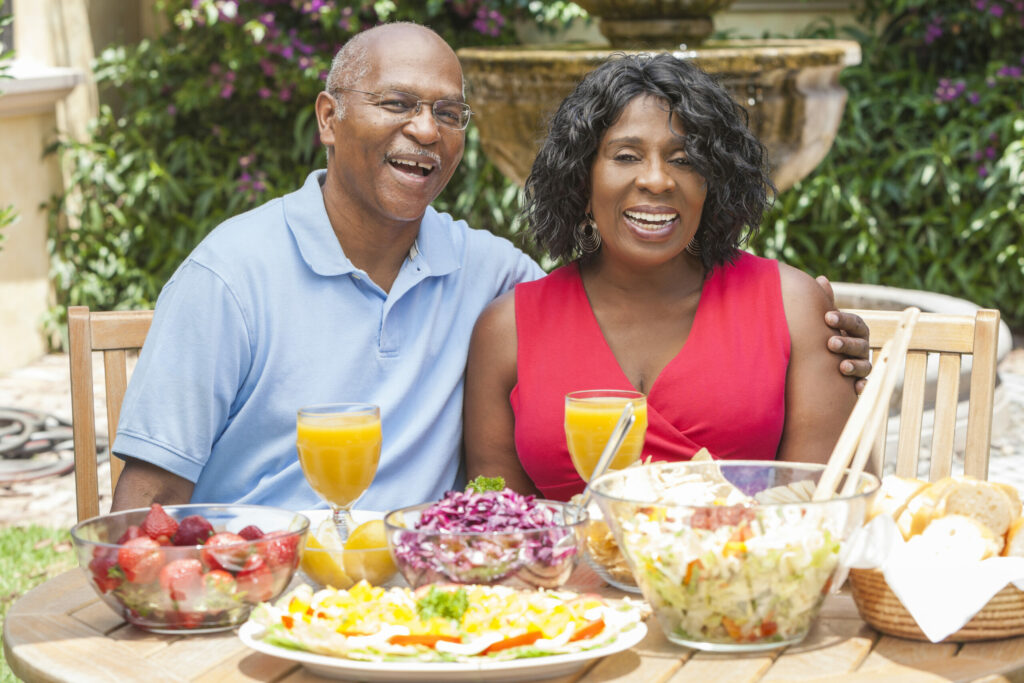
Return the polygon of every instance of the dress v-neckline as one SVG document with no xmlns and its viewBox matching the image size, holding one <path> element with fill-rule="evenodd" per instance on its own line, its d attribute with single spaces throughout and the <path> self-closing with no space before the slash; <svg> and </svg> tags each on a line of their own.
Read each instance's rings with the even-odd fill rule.
<svg viewBox="0 0 1024 683">
<path fill-rule="evenodd" d="M 578 294 L 582 299 L 589 313 L 587 319 L 593 326 L 601 340 L 604 349 L 615 366 L 623 383 L 634 391 L 639 391 L 629 379 L 606 338 L 594 311 L 585 288 L 578 262 L 574 266 Z M 700 294 L 692 325 L 685 341 L 678 351 L 660 371 L 651 383 L 648 391 L 640 392 L 650 397 L 660 380 L 672 366 L 685 360 L 685 352 L 698 329 L 707 290 L 707 285 L 717 273 L 713 272 L 710 277 L 704 279 L 701 285 Z"/>
</svg>

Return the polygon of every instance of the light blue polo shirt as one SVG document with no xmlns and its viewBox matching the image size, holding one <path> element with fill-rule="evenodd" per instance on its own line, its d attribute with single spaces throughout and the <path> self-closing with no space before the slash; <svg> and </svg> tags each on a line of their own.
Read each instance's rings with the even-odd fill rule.
<svg viewBox="0 0 1024 683">
<path fill-rule="evenodd" d="M 324 506 L 303 478 L 295 447 L 297 409 L 306 405 L 335 402 L 370 402 L 381 406 L 383 442 L 379 471 L 357 508 L 383 510 L 437 499 L 457 483 L 461 439 L 464 372 L 471 332 L 477 316 L 489 302 L 518 283 L 544 275 L 538 265 L 507 241 L 428 208 L 422 221 L 416 245 L 387 294 L 345 257 L 328 220 L 320 187 L 326 172 L 311 173 L 301 189 L 220 224 L 185 260 L 159 295 L 152 325 L 124 400 L 114 452 L 158 465 L 196 483 L 192 502 L 242 502 L 305 509 Z"/>
</svg>

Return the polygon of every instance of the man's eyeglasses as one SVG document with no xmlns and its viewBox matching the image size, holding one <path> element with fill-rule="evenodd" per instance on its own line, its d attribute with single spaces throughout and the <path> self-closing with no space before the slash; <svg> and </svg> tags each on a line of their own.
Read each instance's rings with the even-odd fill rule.
<svg viewBox="0 0 1024 683">
<path fill-rule="evenodd" d="M 393 115 L 397 120 L 409 120 L 418 115 L 423 105 L 429 104 L 435 122 L 440 126 L 457 130 L 463 130 L 468 126 L 472 111 L 466 103 L 458 101 L 445 99 L 432 101 L 422 100 L 411 94 L 395 90 L 387 90 L 379 93 L 359 90 L 345 87 L 335 89 L 368 95 L 376 101 L 372 103 L 380 109 Z"/>
</svg>

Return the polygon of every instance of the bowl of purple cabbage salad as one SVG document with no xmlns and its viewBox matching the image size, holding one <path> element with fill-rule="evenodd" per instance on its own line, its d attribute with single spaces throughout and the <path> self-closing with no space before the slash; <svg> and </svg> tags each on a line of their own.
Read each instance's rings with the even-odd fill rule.
<svg viewBox="0 0 1024 683">
<path fill-rule="evenodd" d="M 433 583 L 504 585 L 534 588 L 558 588 L 567 581 L 580 558 L 587 513 L 574 505 L 522 495 L 506 488 L 500 479 L 477 478 L 464 492 L 450 491 L 438 502 L 412 506 L 392 511 L 384 519 L 389 547 L 396 564 L 409 585 L 415 587 Z"/>
</svg>

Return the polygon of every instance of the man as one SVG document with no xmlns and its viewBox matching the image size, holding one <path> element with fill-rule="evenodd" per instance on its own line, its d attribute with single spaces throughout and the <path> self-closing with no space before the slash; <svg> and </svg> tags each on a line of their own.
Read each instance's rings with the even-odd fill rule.
<svg viewBox="0 0 1024 683">
<path fill-rule="evenodd" d="M 331 402 L 369 402 L 381 405 L 383 445 L 377 477 L 360 502 L 369 509 L 383 510 L 439 498 L 458 479 L 463 377 L 470 335 L 478 314 L 491 300 L 520 282 L 542 276 L 540 267 L 505 240 L 468 227 L 429 206 L 450 179 L 462 156 L 469 113 L 464 103 L 462 71 L 455 53 L 437 34 L 421 26 L 402 23 L 375 27 L 352 38 L 336 57 L 316 107 L 320 136 L 328 152 L 327 171 L 311 173 L 301 189 L 221 224 L 188 257 L 162 291 L 149 335 L 126 395 L 114 451 L 128 461 L 114 494 L 113 509 L 189 501 L 261 503 L 303 510 L 323 505 L 304 480 L 295 452 L 295 416 L 300 406 Z M 838 352 L 865 356 L 865 339 L 840 338 Z M 863 323 L 841 316 L 834 324 L 865 338 Z M 865 375 L 870 364 L 847 358 L 846 374 Z"/>
</svg>

